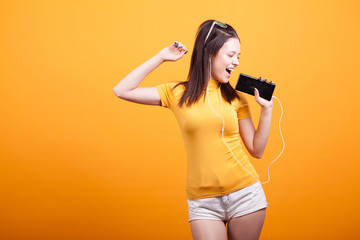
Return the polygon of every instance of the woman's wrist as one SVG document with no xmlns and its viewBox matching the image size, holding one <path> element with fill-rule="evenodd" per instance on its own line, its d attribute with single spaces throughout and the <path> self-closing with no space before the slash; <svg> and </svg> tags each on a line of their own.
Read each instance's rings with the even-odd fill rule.
<svg viewBox="0 0 360 240">
<path fill-rule="evenodd" d="M 154 56 L 154 57 L 160 65 L 162 63 L 165 61 L 161 56 L 159 53 Z"/>
<path fill-rule="evenodd" d="M 273 108 L 273 106 L 271 105 L 269 106 L 261 106 L 261 111 L 271 113 Z"/>
</svg>

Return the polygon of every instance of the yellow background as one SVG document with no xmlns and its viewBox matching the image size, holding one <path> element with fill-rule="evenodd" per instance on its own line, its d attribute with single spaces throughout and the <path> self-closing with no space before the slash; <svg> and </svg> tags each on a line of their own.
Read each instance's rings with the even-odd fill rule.
<svg viewBox="0 0 360 240">
<path fill-rule="evenodd" d="M 285 153 L 270 167 L 271 181 L 263 186 L 269 205 L 261 239 L 359 239 L 360 156 L 359 151 L 359 42 L 359 3 L 355 1 L 287 1 L 283 0 L 211 1 L 8 1 L 0 2 L 1 102 L 0 177 L 0 239 L 191 239 L 185 192 L 186 176 L 186 155 L 180 130 L 171 111 L 164 108 L 131 103 L 117 98 L 112 91 L 113 87 L 132 70 L 175 41 L 181 41 L 190 52 L 177 62 L 166 62 L 148 76 L 139 86 L 151 86 L 169 81 L 185 81 L 197 29 L 204 20 L 213 19 L 228 23 L 236 29 L 241 39 L 240 65 L 229 81 L 234 86 L 241 72 L 270 79 L 277 84 L 274 94 L 281 100 L 284 110 L 282 129 L 286 144 Z M 263 159 L 251 159 L 263 181 L 267 181 L 267 166 L 281 152 L 282 144 L 278 126 L 281 112 L 279 103 L 275 100 L 269 141 Z M 248 96 L 255 127 L 261 110 L 252 96 Z"/>
</svg>

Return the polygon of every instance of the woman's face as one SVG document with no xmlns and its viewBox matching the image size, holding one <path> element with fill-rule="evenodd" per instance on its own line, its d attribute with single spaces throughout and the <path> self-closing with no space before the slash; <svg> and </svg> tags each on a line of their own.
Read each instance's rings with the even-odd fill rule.
<svg viewBox="0 0 360 240">
<path fill-rule="evenodd" d="M 217 80 L 218 81 L 222 83 L 226 83 L 228 82 L 232 72 L 239 64 L 238 59 L 239 59 L 240 51 L 240 43 L 238 38 L 229 38 L 223 45 L 218 52 L 218 54 L 211 61 L 211 79 Z"/>
</svg>

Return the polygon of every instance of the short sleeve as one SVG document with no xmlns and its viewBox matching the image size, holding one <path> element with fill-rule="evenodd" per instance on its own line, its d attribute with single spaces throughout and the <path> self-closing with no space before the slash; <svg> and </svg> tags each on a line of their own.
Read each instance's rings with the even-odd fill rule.
<svg viewBox="0 0 360 240">
<path fill-rule="evenodd" d="M 161 101 L 161 107 L 171 108 L 172 102 L 174 98 L 174 95 L 172 91 L 172 87 L 174 86 L 174 83 L 170 82 L 169 82 L 161 84 L 155 86 L 159 93 Z"/>
<path fill-rule="evenodd" d="M 250 117 L 251 117 L 251 115 L 249 105 L 247 100 L 246 95 L 240 92 L 238 92 L 239 98 L 240 96 L 240 101 L 237 102 L 238 106 L 237 107 L 237 115 L 238 119 L 244 119 Z"/>
</svg>

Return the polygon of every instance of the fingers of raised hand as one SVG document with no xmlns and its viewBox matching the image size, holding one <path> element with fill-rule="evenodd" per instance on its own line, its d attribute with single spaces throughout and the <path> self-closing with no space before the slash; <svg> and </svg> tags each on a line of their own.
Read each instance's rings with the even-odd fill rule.
<svg viewBox="0 0 360 240">
<path fill-rule="evenodd" d="M 185 46 L 179 42 L 175 41 L 174 44 L 175 48 L 176 48 L 181 52 L 179 53 L 186 52 L 183 54 L 186 54 L 188 52 Z"/>
</svg>

